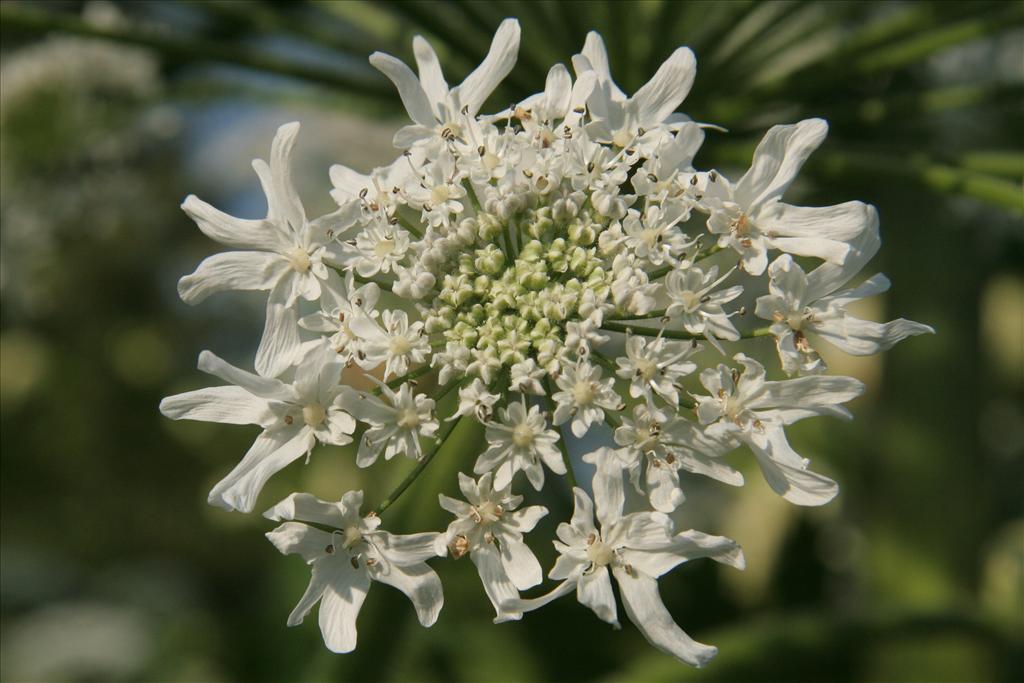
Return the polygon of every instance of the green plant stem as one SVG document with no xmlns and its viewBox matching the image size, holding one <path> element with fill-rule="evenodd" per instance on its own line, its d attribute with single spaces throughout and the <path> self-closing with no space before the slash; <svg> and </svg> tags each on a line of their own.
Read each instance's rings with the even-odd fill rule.
<svg viewBox="0 0 1024 683">
<path fill-rule="evenodd" d="M 414 235 L 418 239 L 423 239 L 423 233 L 418 226 L 414 225 L 410 220 L 399 212 L 396 214 L 400 225 L 407 231 Z"/>
<path fill-rule="evenodd" d="M 413 380 L 430 372 L 433 368 L 428 365 L 424 365 L 401 376 L 386 382 L 386 386 L 393 389 L 405 382 Z M 378 386 L 377 388 L 373 389 L 372 393 L 378 395 L 382 392 L 382 388 Z"/>
</svg>

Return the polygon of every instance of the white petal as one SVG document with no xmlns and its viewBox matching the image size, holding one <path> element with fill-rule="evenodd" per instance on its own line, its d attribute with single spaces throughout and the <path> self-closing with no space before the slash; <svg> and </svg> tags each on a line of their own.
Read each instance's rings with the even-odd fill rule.
<svg viewBox="0 0 1024 683">
<path fill-rule="evenodd" d="M 488 97 L 512 69 L 516 61 L 520 42 L 520 27 L 517 20 L 509 18 L 502 21 L 497 30 L 485 59 L 462 83 L 453 90 L 453 96 L 457 92 L 457 99 L 467 110 L 470 117 L 476 116 L 484 102 Z"/>
<path fill-rule="evenodd" d="M 676 535 L 666 544 L 660 548 L 648 550 L 637 550 L 627 549 L 622 551 L 624 561 L 649 576 L 656 578 L 673 569 L 681 563 L 694 559 L 708 557 L 741 570 L 745 568 L 745 561 L 739 545 L 734 541 L 725 537 L 708 535 L 695 530 L 689 530 Z"/>
<path fill-rule="evenodd" d="M 176 420 L 183 419 L 214 422 L 229 424 L 249 424 L 266 425 L 273 417 L 267 401 L 252 394 L 242 387 L 234 386 L 220 386 L 196 390 L 164 398 L 160 404 L 160 412 L 167 417 Z"/>
<path fill-rule="evenodd" d="M 546 78 L 544 94 L 548 110 L 547 115 L 559 115 L 564 116 L 570 107 L 570 100 L 572 93 L 572 81 L 568 71 L 563 64 L 556 64 L 549 71 Z"/>
<path fill-rule="evenodd" d="M 373 579 L 392 586 L 403 592 L 412 602 L 421 625 L 428 627 L 435 623 L 443 604 L 442 584 L 437 574 L 425 563 L 421 562 L 406 566 L 400 566 L 393 564 L 377 565 L 371 569 Z"/>
<path fill-rule="evenodd" d="M 699 643 L 688 636 L 674 621 L 662 602 L 655 579 L 638 572 L 629 575 L 622 569 L 617 568 L 613 570 L 620 589 L 620 593 L 627 615 L 648 641 L 657 648 L 692 666 L 701 667 L 717 654 L 717 648 Z"/>
<path fill-rule="evenodd" d="M 209 237 L 223 244 L 240 249 L 276 252 L 291 247 L 284 234 L 272 222 L 264 220 L 249 220 L 234 217 L 224 213 L 193 195 L 189 195 L 181 205 L 186 214 L 195 221 L 200 230 Z"/>
<path fill-rule="evenodd" d="M 399 566 L 406 566 L 421 563 L 425 560 L 436 556 L 434 549 L 435 542 L 439 534 L 435 532 L 426 532 L 413 534 L 399 535 L 378 531 L 373 540 L 380 550 L 390 562 Z"/>
<path fill-rule="evenodd" d="M 878 231 L 878 217 L 876 209 L 867 204 L 867 225 L 864 230 L 850 245 L 850 252 L 841 265 L 827 262 L 807 274 L 807 301 L 814 301 L 834 292 L 845 284 L 864 267 L 877 252 L 881 243 Z"/>
<path fill-rule="evenodd" d="M 690 48 L 680 47 L 661 65 L 651 80 L 635 93 L 632 99 L 636 104 L 639 124 L 643 127 L 652 127 L 660 124 L 673 112 L 677 109 L 691 89 L 696 73 L 696 59 Z"/>
<path fill-rule="evenodd" d="M 505 520 L 506 526 L 521 533 L 526 533 L 530 531 L 534 528 L 541 518 L 547 515 L 549 511 L 545 506 L 530 506 L 507 514 Z"/>
<path fill-rule="evenodd" d="M 289 268 L 281 256 L 275 253 L 258 251 L 232 251 L 215 254 L 203 260 L 192 274 L 182 277 L 178 283 L 178 293 L 182 300 L 191 304 L 199 303 L 212 294 L 223 291 L 271 290 Z"/>
<path fill-rule="evenodd" d="M 601 619 L 606 622 L 618 627 L 617 612 L 614 595 L 612 589 L 610 576 L 606 565 L 595 568 L 592 572 L 583 574 L 580 578 L 577 585 L 577 598 L 580 603 L 588 607 Z"/>
<path fill-rule="evenodd" d="M 319 610 L 319 624 L 326 646 L 333 652 L 341 653 L 350 652 L 355 649 L 357 640 L 356 621 L 370 585 L 370 580 L 365 568 L 353 568 L 347 558 L 340 557 L 329 562 L 322 562 L 314 565 L 314 576 L 320 571 L 325 573 L 324 581 L 325 587 Z"/>
<path fill-rule="evenodd" d="M 490 600 L 496 612 L 495 622 L 521 618 L 522 610 L 505 608 L 507 604 L 518 601 L 520 595 L 509 578 L 497 550 L 493 545 L 485 543 L 471 550 L 470 557 L 476 567 L 486 594 Z"/>
<path fill-rule="evenodd" d="M 589 65 L 598 75 L 600 79 L 608 85 L 613 99 L 621 101 L 627 99 L 625 94 L 614 82 L 611 75 L 606 48 L 600 35 L 594 31 L 590 31 L 586 37 L 582 53 Z M 577 63 L 574 58 L 573 63 L 575 68 Z M 577 75 L 580 76 L 580 70 L 577 68 Z"/>
<path fill-rule="evenodd" d="M 430 103 L 418 79 L 409 67 L 395 57 L 379 52 L 374 52 L 369 59 L 370 63 L 391 80 L 398 90 L 401 99 L 412 120 L 422 126 L 432 128 L 436 123 Z"/>
<path fill-rule="evenodd" d="M 623 477 L 623 464 L 611 448 L 600 448 L 584 456 L 584 461 L 596 465 L 596 470 L 593 476 L 592 483 L 594 494 L 594 501 L 598 519 L 603 527 L 612 525 L 621 517 L 625 499 Z"/>
<path fill-rule="evenodd" d="M 417 35 L 413 39 L 413 49 L 418 68 L 420 85 L 437 112 L 436 105 L 446 103 L 449 89 L 447 82 L 444 78 L 438 58 L 431 45 L 421 36 Z"/>
<path fill-rule="evenodd" d="M 254 395 L 262 398 L 288 402 L 295 402 L 297 397 L 292 387 L 274 378 L 261 377 L 238 368 L 228 363 L 208 350 L 200 352 L 198 363 L 198 369 L 242 388 Z"/>
<path fill-rule="evenodd" d="M 239 464 L 222 480 L 216 484 L 209 494 L 208 502 L 213 505 L 249 513 L 253 508 L 257 498 L 265 483 L 271 476 L 308 452 L 316 442 L 311 429 L 304 428 L 294 432 L 288 431 L 261 434 Z"/>
<path fill-rule="evenodd" d="M 817 325 L 814 329 L 822 338 L 849 354 L 861 356 L 875 354 L 888 349 L 909 336 L 934 333 L 934 329 L 927 325 L 902 318 L 885 323 L 880 323 L 844 316 L 843 318 Z"/>
<path fill-rule="evenodd" d="M 829 502 L 838 494 L 838 483 L 822 475 L 778 461 L 758 449 L 752 448 L 766 481 L 773 490 L 791 503 L 803 506 L 820 506 Z"/>
<path fill-rule="evenodd" d="M 782 195 L 791 183 L 808 157 L 824 141 L 828 128 L 827 123 L 820 119 L 808 119 L 794 125 L 778 125 L 771 128 L 755 150 L 751 167 L 735 186 L 735 199 L 750 213 L 754 213 L 763 204 Z"/>
<path fill-rule="evenodd" d="M 592 532 L 596 532 L 593 521 L 594 519 L 593 504 L 590 498 L 583 489 L 576 487 L 573 489 L 574 501 L 574 509 L 571 521 L 571 526 L 585 535 Z"/>
<path fill-rule="evenodd" d="M 519 614 L 520 615 L 524 612 L 535 610 L 548 604 L 554 600 L 575 590 L 577 583 L 575 579 L 563 581 L 563 582 L 546 594 L 535 598 L 527 599 L 514 599 L 503 603 L 503 607 L 506 611 Z M 495 619 L 496 622 L 508 620 L 500 617 Z"/>
<path fill-rule="evenodd" d="M 839 417 L 848 417 L 848 411 L 840 405 L 857 397 L 865 390 L 865 385 L 855 378 L 839 376 L 813 376 L 788 380 L 764 382 L 762 393 L 750 405 L 760 412 L 765 412 L 787 424 L 802 418 L 814 415 L 831 415 Z"/>
<path fill-rule="evenodd" d="M 327 556 L 325 549 L 333 543 L 331 534 L 319 529 L 297 522 L 290 521 L 280 525 L 272 531 L 265 534 L 268 539 L 283 555 L 298 554 L 308 563 Z"/>
<path fill-rule="evenodd" d="M 300 126 L 299 122 L 290 122 L 279 127 L 272 143 L 269 168 L 258 160 L 254 162 L 254 167 L 260 177 L 268 202 L 268 219 L 282 222 L 291 228 L 292 234 L 299 235 L 304 228 L 306 223 L 305 213 L 291 176 L 292 169 L 291 156 Z"/>
<path fill-rule="evenodd" d="M 781 202 L 774 202 L 766 206 L 758 216 L 758 228 L 765 232 L 774 232 L 780 235 L 790 237 L 825 238 L 832 240 L 851 241 L 871 225 L 874 208 L 858 200 L 837 205 L 824 207 L 804 207 L 794 206 Z"/>
<path fill-rule="evenodd" d="M 267 304 L 265 324 L 262 337 L 255 358 L 255 367 L 258 373 L 265 377 L 276 377 L 290 367 L 296 359 L 300 348 L 297 307 L 287 301 L 287 278 L 282 278 L 271 292 Z"/>
<path fill-rule="evenodd" d="M 430 138 L 434 135 L 434 128 L 417 124 L 401 127 L 393 137 L 393 145 L 399 149 L 408 149 L 418 142 Z"/>
<path fill-rule="evenodd" d="M 507 536 L 500 539 L 501 543 L 500 551 L 502 562 L 510 579 L 518 590 L 525 590 L 539 584 L 542 580 L 542 572 L 539 562 L 530 548 L 521 540 L 516 540 Z"/>
<path fill-rule="evenodd" d="M 275 521 L 288 520 L 298 520 L 317 523 L 336 528 L 341 528 L 346 524 L 337 503 L 324 501 L 308 493 L 293 493 L 263 513 L 264 517 Z"/>
</svg>

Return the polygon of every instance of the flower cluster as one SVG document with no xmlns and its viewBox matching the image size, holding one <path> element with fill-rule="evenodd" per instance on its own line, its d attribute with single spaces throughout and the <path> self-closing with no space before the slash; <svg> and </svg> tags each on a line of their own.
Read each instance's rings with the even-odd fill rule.
<svg viewBox="0 0 1024 683">
<path fill-rule="evenodd" d="M 516 20 L 501 23 L 485 61 L 458 86 L 448 86 L 432 46 L 418 36 L 413 44 L 418 74 L 390 55 L 375 53 L 369 60 L 394 83 L 412 121 L 393 138 L 401 153 L 391 165 L 364 175 L 338 164 L 330 172 L 337 211 L 310 220 L 291 181 L 290 160 L 299 125 L 282 125 L 273 141 L 269 162 L 253 162 L 270 207 L 264 220 L 234 219 L 191 195 L 183 206 L 205 234 L 234 249 L 209 257 L 179 283 L 180 296 L 190 304 L 222 290 L 267 291 L 266 322 L 251 374 L 204 351 L 199 366 L 228 384 L 165 398 L 161 409 L 169 417 L 258 425 L 264 429 L 246 455 L 210 493 L 210 502 L 242 513 L 253 510 L 266 479 L 321 444 L 342 445 L 358 439 L 357 466 L 400 455 L 418 461 L 410 478 L 368 514 L 361 513 L 362 491 L 348 491 L 337 504 L 296 493 L 265 514 L 283 524 L 267 535 L 281 552 L 299 554 L 312 568 L 312 580 L 288 624 L 298 623 L 319 599 L 319 621 L 328 648 L 342 653 L 355 647 L 357 614 L 372 580 L 388 583 L 409 595 L 424 626 L 434 623 L 443 602 L 440 580 L 426 559 L 470 556 L 499 622 L 522 616 L 571 591 L 606 622 L 619 623 L 611 579 L 615 578 L 627 616 L 654 646 L 691 665 L 704 665 L 716 649 L 693 641 L 675 624 L 659 597 L 657 579 L 684 561 L 705 557 L 742 569 L 744 558 L 735 541 L 691 530 L 676 532 L 672 516 L 685 499 L 680 470 L 738 487 L 745 481 L 726 456 L 746 445 L 773 490 L 797 505 L 823 505 L 837 494 L 837 483 L 818 473 L 787 442 L 785 426 L 815 415 L 851 416 L 843 405 L 864 391 L 860 381 L 828 374 L 817 345 L 826 342 L 851 355 L 872 354 L 931 328 L 911 321 L 868 322 L 849 314 L 849 304 L 887 289 L 881 274 L 846 288 L 879 247 L 877 211 L 858 201 L 820 208 L 792 206 L 781 199 L 810 153 L 823 142 L 828 125 L 817 119 L 772 127 L 754 152 L 751 168 L 737 180 L 693 166 L 708 127 L 676 112 L 695 78 L 695 57 L 687 48 L 676 49 L 648 83 L 630 97 L 614 84 L 601 38 L 592 32 L 571 66 L 552 67 L 543 91 L 495 115 L 480 114 L 485 100 L 515 64 L 520 34 Z M 487 444 L 458 483 L 465 501 L 441 495 L 439 504 L 455 517 L 445 531 L 396 536 L 380 530 L 381 515 L 435 454 L 460 419 L 483 424 Z M 554 478 L 555 492 L 574 496 L 574 517 L 557 528 L 559 559 L 547 575 L 559 584 L 540 598 L 520 595 L 543 582 L 542 568 L 524 538 L 549 511 L 541 505 L 523 506 L 524 482 L 539 491 Z M 725 345 L 759 344 L 774 336 L 784 379 L 768 380 L 763 364 Z M 606 444 L 573 463 L 568 447 L 599 425 L 608 425 Z M 361 369 L 377 388 L 361 391 L 339 382 L 345 366 Z M 766 291 L 748 316 L 738 300 L 760 282 Z M 577 487 L 575 473 L 595 473 Z"/>
</svg>

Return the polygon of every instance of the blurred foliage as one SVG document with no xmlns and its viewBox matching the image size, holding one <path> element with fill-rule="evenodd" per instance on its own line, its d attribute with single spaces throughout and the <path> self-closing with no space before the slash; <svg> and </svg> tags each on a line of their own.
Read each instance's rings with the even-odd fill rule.
<svg viewBox="0 0 1024 683">
<path fill-rule="evenodd" d="M 1024 407 L 1024 118 L 1024 4 L 1017 2 L 491 2 L 5 2 L 0 5 L 0 293 L 0 398 L 2 410 L 0 675 L 6 680 L 434 680 L 1011 681 L 1024 679 Z M 677 45 L 691 45 L 698 57 L 698 79 L 683 108 L 697 119 L 723 125 L 728 134 L 710 134 L 699 165 L 741 170 L 765 127 L 810 116 L 829 118 L 832 134 L 802 176 L 803 199 L 814 205 L 861 198 L 880 206 L 885 244 L 877 265 L 896 285 L 870 315 L 913 318 L 936 326 L 937 336 L 910 340 L 880 359 L 829 359 L 836 372 L 855 374 L 870 384 L 851 424 L 816 420 L 794 430 L 794 439 L 843 484 L 839 499 L 822 510 L 797 510 L 774 497 L 754 477 L 742 491 L 709 495 L 696 480 L 678 523 L 732 536 L 746 546 L 750 567 L 744 574 L 695 562 L 662 581 L 665 600 L 684 628 L 721 652 L 706 671 L 687 670 L 652 650 L 632 627 L 616 633 L 569 599 L 516 622 L 492 627 L 490 609 L 469 562 L 437 561 L 446 589 L 446 606 L 435 628 L 421 629 L 398 592 L 376 587 L 360 619 L 361 646 L 353 656 L 333 656 L 322 647 L 315 622 L 287 631 L 283 621 L 309 578 L 306 566 L 279 555 L 262 537 L 266 520 L 206 508 L 205 493 L 254 436 L 244 428 L 166 422 L 155 410 L 160 397 L 207 381 L 191 368 L 201 347 L 247 364 L 260 324 L 258 299 L 213 300 L 193 311 L 176 300 L 174 281 L 214 248 L 176 208 L 187 191 L 255 217 L 246 157 L 264 155 L 276 123 L 302 119 L 300 184 L 314 208 L 328 207 L 326 163 L 336 161 L 366 168 L 389 160 L 388 133 L 403 116 L 397 96 L 364 58 L 379 49 L 411 61 L 410 37 L 419 31 L 435 42 L 453 82 L 483 58 L 493 29 L 503 16 L 518 16 L 524 27 L 519 65 L 491 103 L 497 109 L 541 88 L 547 67 L 578 51 L 589 28 L 604 34 L 618 84 L 633 92 Z M 329 497 L 360 486 L 376 501 L 406 474 L 408 462 L 359 472 L 346 449 L 319 449 L 306 467 L 294 466 L 272 481 L 262 499 L 267 505 L 294 489 Z M 434 495 L 455 492 L 454 472 L 468 465 L 479 433 L 464 427 L 388 514 L 388 528 L 412 532 L 445 524 Z M 547 566 L 554 553 L 543 541 L 570 512 L 568 498 L 550 490 L 534 547 Z"/>
</svg>

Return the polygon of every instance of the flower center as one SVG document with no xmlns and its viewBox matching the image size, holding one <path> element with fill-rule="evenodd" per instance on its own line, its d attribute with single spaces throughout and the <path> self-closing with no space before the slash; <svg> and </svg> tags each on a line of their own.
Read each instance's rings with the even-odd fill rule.
<svg viewBox="0 0 1024 683">
<path fill-rule="evenodd" d="M 291 267 L 298 273 L 304 273 L 308 272 L 311 266 L 311 260 L 307 250 L 300 248 L 295 248 L 288 256 Z"/>
<path fill-rule="evenodd" d="M 442 204 L 447 201 L 451 195 L 449 187 L 445 184 L 433 186 L 430 193 L 431 201 L 434 205 Z"/>
<path fill-rule="evenodd" d="M 317 427 L 325 420 L 326 416 L 325 410 L 318 402 L 314 402 L 305 406 L 303 409 L 303 418 L 305 423 L 311 427 Z"/>
<path fill-rule="evenodd" d="M 469 246 L 458 246 L 429 264 L 440 290 L 425 317 L 425 330 L 431 334 L 442 333 L 446 342 L 454 342 L 472 351 L 479 367 L 491 372 L 532 358 L 543 367 L 565 352 L 566 324 L 583 318 L 577 313 L 583 302 L 602 302 L 611 297 L 613 256 L 602 253 L 597 240 L 610 221 L 589 209 L 563 211 L 556 222 L 551 205 L 525 209 L 505 219 L 484 211 L 458 228 L 460 232 L 472 230 L 464 239 L 473 238 Z M 473 369 L 472 373 L 484 376 L 484 370 Z"/>
<path fill-rule="evenodd" d="M 632 142 L 633 137 L 627 130 L 623 129 L 615 133 L 612 140 L 613 144 L 618 147 L 623 148 L 627 146 Z"/>
<path fill-rule="evenodd" d="M 521 448 L 529 447 L 533 443 L 534 437 L 534 431 L 530 425 L 526 423 L 521 423 L 514 428 L 512 434 L 512 440 L 515 445 Z"/>
<path fill-rule="evenodd" d="M 606 566 L 612 563 L 614 559 L 614 550 L 608 545 L 600 540 L 596 540 L 587 546 L 586 557 L 596 566 Z"/>
<path fill-rule="evenodd" d="M 579 381 L 574 384 L 572 392 L 574 401 L 577 405 L 582 406 L 588 405 L 593 401 L 595 396 L 593 383 L 586 381 Z"/>
<path fill-rule="evenodd" d="M 408 338 L 403 335 L 396 335 L 390 342 L 390 350 L 393 355 L 400 356 L 407 354 L 412 349 L 412 345 Z"/>
<path fill-rule="evenodd" d="M 489 524 L 499 520 L 504 512 L 502 507 L 489 500 L 481 505 L 473 508 L 480 519 L 479 524 Z"/>
<path fill-rule="evenodd" d="M 360 542 L 363 540 L 363 536 L 358 528 L 354 526 L 348 526 L 343 530 L 344 540 L 343 546 L 347 549 Z"/>
<path fill-rule="evenodd" d="M 699 308 L 701 298 L 697 292 L 689 291 L 684 291 L 679 294 L 679 299 L 687 312 L 693 312 Z"/>
<path fill-rule="evenodd" d="M 646 381 L 649 381 L 654 378 L 658 370 L 656 363 L 646 358 L 640 358 L 635 361 L 635 363 L 637 370 L 641 378 Z"/>
<path fill-rule="evenodd" d="M 377 258 L 383 258 L 392 254 L 396 247 L 395 240 L 391 237 L 380 240 L 374 247 L 374 253 Z"/>
<path fill-rule="evenodd" d="M 398 411 L 396 422 L 399 427 L 406 428 L 414 428 L 420 425 L 421 420 L 418 411 L 414 408 L 405 408 Z"/>
</svg>

